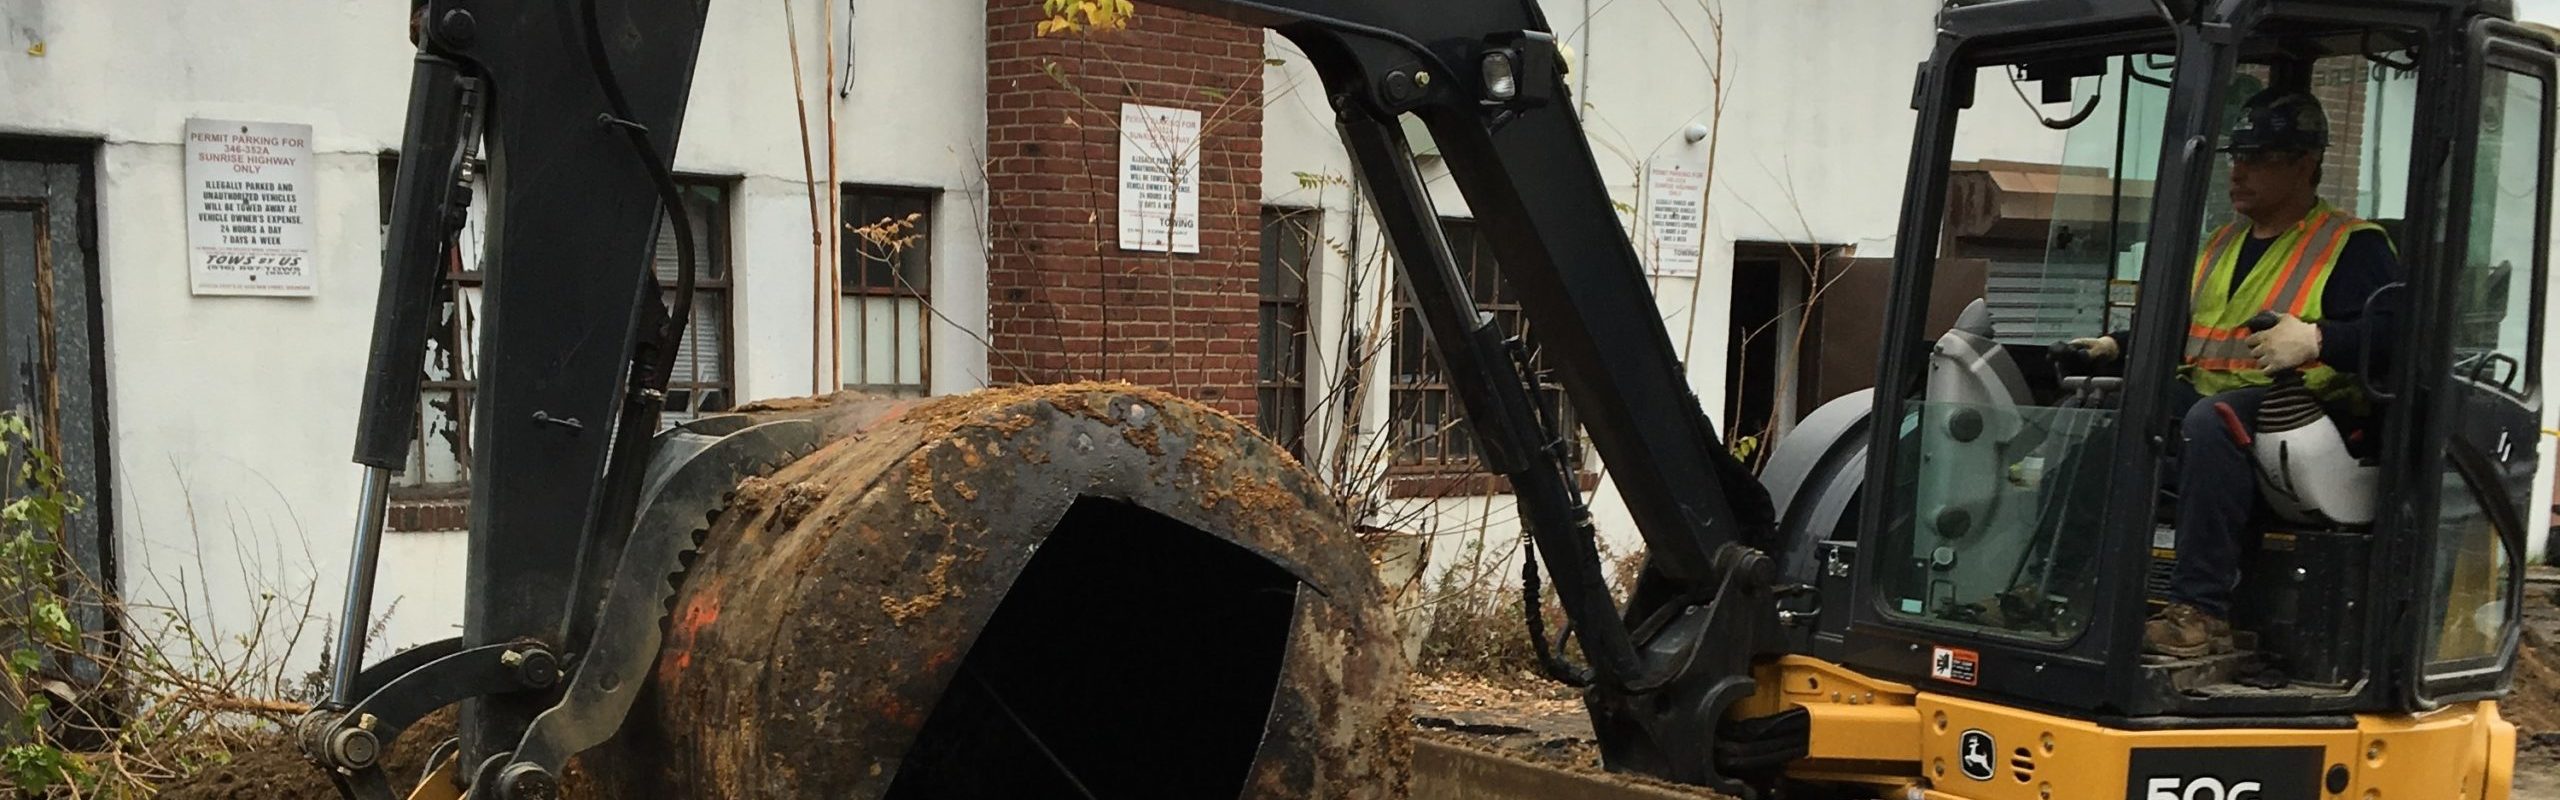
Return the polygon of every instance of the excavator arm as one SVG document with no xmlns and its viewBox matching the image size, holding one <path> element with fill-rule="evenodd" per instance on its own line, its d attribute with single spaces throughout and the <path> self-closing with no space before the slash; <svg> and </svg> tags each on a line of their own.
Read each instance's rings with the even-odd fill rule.
<svg viewBox="0 0 2560 800">
<path fill-rule="evenodd" d="M 804 431 L 655 433 L 692 268 L 667 287 L 646 267 L 659 224 L 689 237 L 668 169 L 680 131 L 708 0 L 417 0 L 412 34 L 419 47 L 356 457 L 367 473 L 332 701 L 304 724 L 304 746 L 354 796 L 378 797 L 378 712 L 464 702 L 460 763 L 476 797 L 542 797 L 565 758 L 617 727 L 658 640 L 665 583 L 629 577 L 678 574 L 690 546 L 647 521 L 696 511 L 685 477 L 711 468 L 754 469 L 805 445 Z M 1754 691 L 1753 660 L 1782 652 L 1769 496 L 1722 444 L 1695 397 L 1568 97 L 1567 59 L 1535 0 L 1164 0 L 1160 4 L 1275 30 L 1298 44 L 1321 75 L 1362 185 L 1374 199 L 1409 291 L 1492 471 L 1508 478 L 1588 670 L 1548 657 L 1550 672 L 1579 684 L 1611 767 L 1742 793 L 1804 748 L 1803 716 L 1727 722 L 1727 710 Z M 484 162 L 489 212 L 465 627 L 459 640 L 400 654 L 358 674 L 385 487 L 403 459 L 433 290 L 467 199 L 461 175 Z M 1626 609 L 1612 599 L 1569 457 L 1572 435 L 1540 412 L 1521 343 L 1473 306 L 1438 224 L 1398 117 L 1420 118 L 1494 249 L 1496 262 L 1647 542 L 1647 565 Z"/>
<path fill-rule="evenodd" d="M 1275 30 L 1298 45 L 1321 75 L 1362 186 L 1372 197 L 1412 298 L 1491 470 L 1507 478 L 1589 666 L 1586 701 L 1606 760 L 1614 767 L 1738 791 L 1725 769 L 1752 770 L 1784 761 L 1738 756 L 1742 751 L 1785 756 L 1792 726 L 1759 724 L 1762 740 L 1717 754 L 1717 726 L 1732 703 L 1752 693 L 1751 660 L 1781 651 L 1770 545 L 1773 513 L 1767 493 L 1721 442 L 1694 394 L 1568 96 L 1567 60 L 1534 0 L 1423 0 L 1389 3 L 1348 0 L 1169 0 L 1166 4 Z M 1571 435 L 1539 416 L 1519 347 L 1473 306 L 1441 232 L 1398 117 L 1420 118 L 1495 253 L 1500 276 L 1517 292 L 1531 331 L 1616 483 L 1646 544 L 1647 566 L 1628 609 L 1618 610 L 1604 582 L 1591 522 L 1567 458 Z"/>
</svg>

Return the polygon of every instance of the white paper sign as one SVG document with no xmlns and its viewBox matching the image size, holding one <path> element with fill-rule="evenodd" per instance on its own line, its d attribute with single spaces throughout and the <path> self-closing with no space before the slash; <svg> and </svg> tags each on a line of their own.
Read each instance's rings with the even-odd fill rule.
<svg viewBox="0 0 2560 800">
<path fill-rule="evenodd" d="M 200 295 L 310 296 L 316 292 L 316 277 L 311 258 L 314 245 L 315 175 L 310 125 L 188 119 L 184 146 L 187 220 L 193 292 Z"/>
<path fill-rule="evenodd" d="M 1701 269 L 1703 242 L 1703 214 L 1706 195 L 1705 172 L 1701 166 L 1664 158 L 1648 165 L 1647 192 L 1648 211 L 1647 240 L 1641 244 L 1654 272 L 1666 275 L 1697 275 Z"/>
<path fill-rule="evenodd" d="M 1200 253 L 1199 235 L 1200 147 L 1202 116 L 1198 111 L 1124 103 L 1120 129 L 1119 214 L 1119 246 L 1124 250 Z"/>
</svg>

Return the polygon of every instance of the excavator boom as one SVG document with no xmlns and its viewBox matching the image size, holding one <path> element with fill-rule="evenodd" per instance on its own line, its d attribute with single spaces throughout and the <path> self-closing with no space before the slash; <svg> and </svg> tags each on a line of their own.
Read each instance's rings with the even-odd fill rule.
<svg viewBox="0 0 2560 800">
<path fill-rule="evenodd" d="M 1510 480 L 1588 668 L 1551 656 L 1550 669 L 1584 683 L 1610 760 L 1669 778 L 1741 788 L 1718 773 L 1711 720 L 1752 691 L 1748 664 L 1777 650 L 1770 561 L 1758 550 L 1771 530 L 1767 494 L 1721 444 L 1691 389 L 1567 96 L 1566 58 L 1534 0 L 1174 0 L 1163 5 L 1270 28 L 1299 44 L 1323 78 L 1362 185 L 1376 201 L 1410 291 L 1492 470 Z M 677 564 L 616 565 L 691 551 L 643 525 L 636 531 L 669 357 L 684 323 L 683 286 L 666 286 L 645 267 L 657 228 L 680 210 L 668 178 L 708 4 L 704 2 L 418 0 L 413 30 L 420 49 L 377 326 L 357 460 L 369 470 L 363 516 L 378 519 L 379 486 L 399 460 L 431 293 L 467 195 L 461 173 L 480 168 L 489 206 L 481 381 L 470 521 L 469 592 L 459 653 L 592 653 L 657 641 L 614 610 L 665 598 L 610 576 L 681 572 Z M 1492 243 L 1505 280 L 1519 291 L 1529 323 L 1646 538 L 1649 563 L 1629 609 L 1613 601 L 1567 452 L 1574 440 L 1539 405 L 1523 348 L 1470 303 L 1397 118 L 1420 117 Z M 464 702 L 461 759 L 486 782 L 505 772 L 558 768 L 506 758 L 538 716 L 595 701 L 572 672 L 569 690 L 499 692 Z M 378 525 L 363 525 L 350 586 L 369 587 Z M 341 675 L 335 706 L 357 706 L 357 676 Z M 333 734 L 317 723 L 307 740 L 326 759 Z M 359 663 L 361 647 L 346 642 L 340 663 Z"/>
</svg>

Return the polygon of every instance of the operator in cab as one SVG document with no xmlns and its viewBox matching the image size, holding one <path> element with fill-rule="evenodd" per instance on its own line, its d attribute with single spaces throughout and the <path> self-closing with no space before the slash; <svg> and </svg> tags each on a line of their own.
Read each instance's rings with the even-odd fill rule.
<svg viewBox="0 0 2560 800">
<path fill-rule="evenodd" d="M 2394 249 L 2383 230 L 2318 196 L 2329 139 L 2325 112 L 2313 95 L 2271 88 L 2248 99 L 2221 152 L 2230 156 L 2229 197 L 2238 218 L 2213 232 L 2202 247 L 2191 279 L 2191 318 L 2170 410 L 2182 418 L 2175 543 L 2177 557 L 2167 606 L 2145 624 L 2144 652 L 2189 659 L 2233 650 L 2230 601 L 2241 574 L 2240 544 L 2259 497 L 2259 485 L 2241 434 L 2251 432 L 2273 371 L 2299 370 L 2305 384 L 2336 416 L 2357 417 L 2368 412 L 2356 374 L 2373 367 L 2360 361 L 2368 341 L 2379 363 L 2392 345 L 2391 316 L 2379 303 L 2371 315 L 2364 314 L 2367 298 L 2401 274 Z M 2119 357 L 2129 330 L 2069 342 L 2099 362 Z M 2263 311 L 2279 315 L 2277 325 L 2254 333 L 2245 324 Z"/>
</svg>

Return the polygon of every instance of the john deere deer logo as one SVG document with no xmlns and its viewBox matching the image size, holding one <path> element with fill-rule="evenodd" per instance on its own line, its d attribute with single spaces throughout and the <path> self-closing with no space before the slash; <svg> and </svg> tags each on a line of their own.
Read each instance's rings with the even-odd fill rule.
<svg viewBox="0 0 2560 800">
<path fill-rule="evenodd" d="M 1964 731 L 1960 740 L 1961 750 L 1960 764 L 1962 772 L 1968 777 L 1978 781 L 1990 781 L 1995 775 L 1992 759 L 1996 743 L 1991 735 L 1978 729 Z"/>
</svg>

